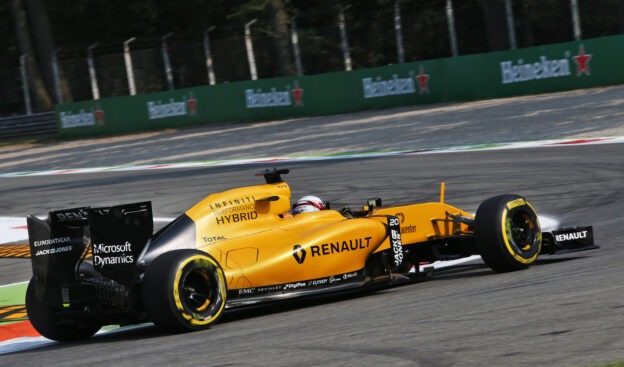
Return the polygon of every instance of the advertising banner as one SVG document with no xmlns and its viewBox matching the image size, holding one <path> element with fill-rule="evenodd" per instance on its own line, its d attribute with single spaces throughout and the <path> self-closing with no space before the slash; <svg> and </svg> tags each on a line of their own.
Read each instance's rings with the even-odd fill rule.
<svg viewBox="0 0 624 367">
<path fill-rule="evenodd" d="M 381 67 L 298 77 L 287 77 L 229 83 L 164 92 L 62 104 L 55 107 L 61 136 L 84 136 L 180 127 L 215 122 L 260 121 L 308 116 L 316 116 L 421 104 L 494 98 L 543 93 L 624 83 L 624 53 L 619 51 L 624 45 L 624 36 L 619 35 L 588 40 L 521 49 L 399 64 Z"/>
</svg>

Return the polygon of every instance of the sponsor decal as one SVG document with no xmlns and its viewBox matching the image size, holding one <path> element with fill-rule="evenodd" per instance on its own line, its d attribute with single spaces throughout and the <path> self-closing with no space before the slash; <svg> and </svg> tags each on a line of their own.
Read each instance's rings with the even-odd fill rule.
<svg viewBox="0 0 624 367">
<path fill-rule="evenodd" d="M 182 116 L 187 116 L 196 114 L 196 110 L 197 102 L 191 93 L 188 98 L 186 97 L 181 101 L 177 101 L 173 98 L 169 98 L 168 101 L 164 102 L 160 100 L 152 101 L 147 102 L 148 119 L 150 120 Z"/>
<path fill-rule="evenodd" d="M 283 290 L 290 290 L 302 288 L 306 287 L 306 283 L 304 282 L 296 282 L 294 283 L 288 283 L 283 286 Z"/>
<path fill-rule="evenodd" d="M 253 220 L 257 219 L 258 215 L 257 211 L 251 211 L 249 212 L 240 213 L 236 213 L 229 215 L 224 215 L 215 217 L 217 224 L 225 224 L 234 223 Z"/>
<path fill-rule="evenodd" d="M 270 293 L 280 291 L 282 288 L 282 286 L 278 285 L 274 285 L 272 286 L 266 286 L 257 288 L 255 289 L 259 292 L 257 293 Z"/>
<path fill-rule="evenodd" d="M 403 234 L 408 233 L 412 233 L 416 232 L 417 229 L 415 225 L 408 225 L 404 226 L 405 221 L 405 217 L 404 213 L 400 212 L 394 215 L 399 221 L 401 225 L 400 228 L 400 233 Z"/>
<path fill-rule="evenodd" d="M 214 210 L 235 206 L 237 206 L 248 203 L 254 203 L 256 199 L 252 196 L 245 196 L 247 197 L 242 197 L 234 199 L 226 200 L 210 203 L 209 206 L 212 210 Z"/>
<path fill-rule="evenodd" d="M 423 65 L 422 67 L 420 65 L 418 77 L 417 75 L 416 78 L 419 84 L 419 94 L 428 93 L 430 93 L 428 83 L 430 76 L 429 74 L 425 74 Z"/>
<path fill-rule="evenodd" d="M 210 203 L 209 206 L 214 212 L 217 224 L 235 223 L 257 219 L 258 214 L 255 210 L 255 198 L 252 196 L 243 197 L 234 199 L 226 200 Z"/>
<path fill-rule="evenodd" d="M 313 287 L 318 286 L 325 285 L 329 283 L 329 279 L 327 278 L 321 278 L 323 279 L 319 279 L 308 281 L 308 286 L 312 286 Z"/>
<path fill-rule="evenodd" d="M 87 112 L 83 109 L 80 109 L 79 112 L 74 114 L 70 111 L 60 111 L 59 116 L 61 123 L 61 128 L 65 129 L 68 128 L 72 128 L 88 126 L 94 126 L 97 120 L 94 112 Z"/>
<path fill-rule="evenodd" d="M 54 215 L 56 220 L 60 222 L 79 221 L 86 221 L 87 219 L 87 214 L 81 211 L 68 211 L 66 212 L 54 212 L 53 215 Z"/>
<path fill-rule="evenodd" d="M 352 281 L 364 278 L 362 271 L 354 271 L 349 273 L 338 274 L 327 277 L 315 279 L 299 281 L 291 283 L 271 285 L 267 286 L 248 288 L 235 289 L 230 291 L 230 295 L 239 296 L 261 296 L 283 294 L 293 290 L 297 290 L 315 288 L 321 288 L 330 287 L 337 283 L 343 283 L 347 281 Z"/>
<path fill-rule="evenodd" d="M 73 247 L 71 246 L 65 246 L 61 247 L 51 248 L 48 249 L 38 250 L 35 255 L 36 256 L 48 255 L 66 252 L 70 252 L 71 251 Z"/>
<path fill-rule="evenodd" d="M 418 85 L 418 94 L 430 93 L 428 82 L 431 75 L 425 73 L 425 68 L 421 65 L 419 68 L 419 73 L 415 76 L 414 70 L 410 72 L 408 77 L 401 77 L 397 74 L 392 74 L 391 79 L 384 80 L 382 77 L 378 76 L 374 78 L 370 77 L 366 77 L 362 79 L 363 94 L 365 99 L 376 98 L 397 95 L 413 94 L 417 92 L 416 87 L 416 82 Z"/>
<path fill-rule="evenodd" d="M 372 237 L 363 237 L 365 238 L 360 238 L 327 243 L 319 245 L 314 245 L 310 247 L 312 257 L 329 255 L 339 253 L 355 251 L 368 248 L 370 245 L 370 241 Z"/>
<path fill-rule="evenodd" d="M 587 238 L 588 230 L 584 230 L 582 231 L 568 233 L 564 233 L 555 235 L 555 239 L 557 242 L 561 242 L 574 240 L 585 239 Z"/>
<path fill-rule="evenodd" d="M 297 106 L 303 106 L 303 94 L 304 90 L 298 86 L 298 81 L 295 81 L 293 89 L 292 88 L 291 93 L 293 97 L 294 105 Z"/>
<path fill-rule="evenodd" d="M 205 236 L 201 239 L 206 243 L 212 243 L 224 240 L 226 240 L 227 239 L 223 236 L 215 236 L 207 237 Z"/>
<path fill-rule="evenodd" d="M 243 204 L 231 207 L 227 207 L 220 209 L 214 210 L 214 214 L 217 215 L 224 215 L 246 211 L 253 211 L 255 208 L 255 203 L 250 203 L 248 204 Z"/>
<path fill-rule="evenodd" d="M 296 106 L 303 106 L 303 98 L 304 90 L 299 86 L 298 81 L 295 81 L 292 90 L 290 85 L 286 85 L 282 91 L 272 86 L 269 91 L 263 91 L 262 88 L 255 89 L 246 89 L 245 92 L 246 108 L 264 108 L 273 107 Z"/>
<path fill-rule="evenodd" d="M 307 254 L 306 250 L 300 245 L 298 244 L 293 247 L 293 256 L 298 264 L 302 264 L 305 260 Z"/>
<path fill-rule="evenodd" d="M 98 102 L 96 105 L 96 108 L 94 112 L 95 117 L 97 125 L 104 125 L 105 121 L 104 120 L 104 110 L 100 108 L 100 106 Z"/>
<path fill-rule="evenodd" d="M 124 244 L 109 244 L 101 243 L 93 245 L 93 264 L 100 267 L 108 265 L 127 264 L 134 263 L 134 258 L 132 252 L 132 244 L 127 240 Z"/>
<path fill-rule="evenodd" d="M 42 256 L 63 253 L 72 251 L 73 247 L 71 244 L 71 238 L 67 236 L 63 237 L 59 237 L 42 240 L 37 240 L 33 242 L 33 247 L 38 248 L 34 255 L 35 256 Z M 42 247 L 48 247 L 46 248 L 40 248 Z"/>
<path fill-rule="evenodd" d="M 399 219 L 396 217 L 389 216 L 388 221 L 390 232 L 391 250 L 392 248 L 395 269 L 401 265 L 403 261 L 403 249 L 401 235 Z"/>
<path fill-rule="evenodd" d="M 577 77 L 581 75 L 581 74 L 585 74 L 588 76 L 590 75 L 590 71 L 589 66 L 588 64 L 592 56 L 591 54 L 586 54 L 585 52 L 584 45 L 581 45 L 579 49 L 579 53 L 578 55 L 573 57 L 573 59 L 577 66 Z"/>
<path fill-rule="evenodd" d="M 521 198 L 514 200 L 506 204 L 507 209 L 511 210 L 515 208 L 526 204 L 525 200 Z"/>
<path fill-rule="evenodd" d="M 411 77 L 403 78 L 399 78 L 397 74 L 393 74 L 391 79 L 387 80 L 383 80 L 379 75 L 374 79 L 370 77 L 363 78 L 362 82 L 364 97 L 365 99 L 376 98 L 394 95 L 412 94 L 416 92 L 414 79 Z"/>
<path fill-rule="evenodd" d="M 589 62 L 592 56 L 591 54 L 586 54 L 584 45 L 580 45 L 578 55 L 570 57 L 570 52 L 566 51 L 563 58 L 557 59 L 548 59 L 545 55 L 541 55 L 538 60 L 527 62 L 522 59 L 518 59 L 515 65 L 512 60 L 507 60 L 500 62 L 502 80 L 502 84 L 510 84 L 535 80 L 543 79 L 564 77 L 572 75 L 569 58 L 571 58 L 576 66 L 576 77 L 581 76 L 583 74 L 590 76 Z"/>
<path fill-rule="evenodd" d="M 61 237 L 59 238 L 53 238 L 45 240 L 34 241 L 34 247 L 45 246 L 50 246 L 52 245 L 69 243 L 72 239 L 69 237 Z"/>
<path fill-rule="evenodd" d="M 194 97 L 192 93 L 190 93 L 189 97 L 186 102 L 187 102 L 187 104 L 188 110 L 190 115 L 195 115 L 196 113 L 197 101 Z"/>
</svg>

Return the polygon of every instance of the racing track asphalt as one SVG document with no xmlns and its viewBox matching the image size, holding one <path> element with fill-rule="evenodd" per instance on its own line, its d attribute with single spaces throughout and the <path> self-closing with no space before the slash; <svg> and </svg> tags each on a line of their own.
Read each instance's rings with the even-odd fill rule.
<svg viewBox="0 0 624 367">
<path fill-rule="evenodd" d="M 28 366 L 48 361 L 48 365 L 78 366 L 87 365 L 176 365 L 367 366 L 480 366 L 484 365 L 543 366 L 582 366 L 624 359 L 624 341 L 621 337 L 624 305 L 624 253 L 621 248 L 623 235 L 621 209 L 624 204 L 624 144 L 599 144 L 496 151 L 482 151 L 289 164 L 293 196 L 315 193 L 337 205 L 362 203 L 366 198 L 380 196 L 386 204 L 437 199 L 439 181 L 447 182 L 446 202 L 473 212 L 481 201 L 490 196 L 509 191 L 527 196 L 539 213 L 558 219 L 561 225 L 593 224 L 599 250 L 556 258 L 545 257 L 527 271 L 496 275 L 484 266 L 467 266 L 457 272 L 440 273 L 433 281 L 322 301 L 304 301 L 279 307 L 273 306 L 249 313 L 228 314 L 211 331 L 165 336 L 152 327 L 98 336 L 85 342 L 57 345 L 1 356 L 1 364 Z M 233 186 L 257 183 L 258 166 L 228 167 L 1 178 L 0 195 L 3 215 L 19 216 L 48 209 L 88 204 L 101 205 L 152 199 L 156 215 L 172 217 L 208 193 Z M 592 110 L 596 120 L 575 121 L 581 110 L 570 109 L 580 92 L 535 97 L 536 104 L 555 99 L 566 111 L 536 113 L 531 124 L 548 137 L 550 124 L 541 118 L 559 116 L 576 136 L 622 135 L 622 88 L 588 91 L 588 95 L 601 95 L 603 99 L 595 102 L 606 110 Z M 27 279 L 31 270 L 26 260 L 0 260 L 0 279 L 5 283 Z M 527 96 L 518 101 L 487 101 L 483 104 L 497 104 L 500 118 L 532 100 Z M 51 153 L 50 164 L 65 168 L 91 163 L 87 147 L 77 161 L 55 161 L 56 153 Z M 433 134 L 428 144 L 445 147 L 450 130 Z M 499 140 L 530 140 L 527 133 L 509 134 L 502 125 Z M 37 153 L 23 152 L 32 163 L 26 169 L 35 169 L 46 160 Z M 129 146 L 126 153 L 132 159 L 153 153 Z M 461 117 L 447 111 L 436 117 L 454 125 Z M 142 137 L 148 146 L 153 139 L 164 139 L 162 134 Z M 481 107 L 467 114 L 477 124 Z M 14 167 L 3 166 L 2 172 L 15 171 Z M 602 130 L 588 131 L 594 125 L 602 126 Z M 371 135 L 360 131 L 360 139 Z M 118 164 L 107 160 L 104 165 Z M 471 109 L 457 105 L 458 110 Z"/>
</svg>

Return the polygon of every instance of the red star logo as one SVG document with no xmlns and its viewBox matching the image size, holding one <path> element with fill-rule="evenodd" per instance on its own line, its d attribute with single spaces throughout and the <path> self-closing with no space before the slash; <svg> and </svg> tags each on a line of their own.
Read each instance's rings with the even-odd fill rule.
<svg viewBox="0 0 624 367">
<path fill-rule="evenodd" d="M 303 89 L 299 87 L 297 82 L 294 82 L 294 87 L 291 91 L 294 101 L 294 105 L 297 106 L 302 106 L 303 104 L 303 94 L 304 90 Z"/>
<path fill-rule="evenodd" d="M 429 90 L 428 81 L 430 77 L 430 75 L 429 74 L 425 74 L 423 66 L 420 66 L 419 74 L 415 77 L 417 80 L 419 84 L 419 93 L 421 94 L 430 92 Z"/>
<path fill-rule="evenodd" d="M 590 74 L 590 69 L 588 64 L 592 56 L 591 54 L 586 54 L 583 46 L 582 44 L 579 48 L 579 53 L 578 55 L 573 57 L 574 61 L 577 65 L 577 76 L 579 76 L 584 73 L 589 76 Z"/>
<path fill-rule="evenodd" d="M 98 103 L 96 106 L 96 111 L 95 109 L 94 114 L 96 119 L 96 123 L 100 125 L 102 125 L 104 122 L 104 112 L 100 107 Z"/>
<path fill-rule="evenodd" d="M 192 92 L 189 97 L 189 99 L 187 99 L 187 104 L 189 112 L 190 115 L 194 115 L 196 112 L 196 99 L 194 98 Z"/>
</svg>

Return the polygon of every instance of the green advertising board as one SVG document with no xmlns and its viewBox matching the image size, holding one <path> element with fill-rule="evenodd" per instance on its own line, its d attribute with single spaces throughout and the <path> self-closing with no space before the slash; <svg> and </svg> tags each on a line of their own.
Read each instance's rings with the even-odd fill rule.
<svg viewBox="0 0 624 367">
<path fill-rule="evenodd" d="M 444 102 L 496 98 L 619 84 L 624 83 L 624 72 L 620 66 L 624 63 L 624 53 L 619 51 L 624 45 L 624 37 L 619 35 L 576 42 L 571 42 L 523 49 L 399 64 L 381 67 L 298 77 L 285 77 L 198 87 L 165 92 L 62 104 L 55 107 L 61 136 L 85 136 L 178 127 L 215 122 L 244 121 L 259 121 L 297 117 L 336 114 L 365 110 Z"/>
</svg>

